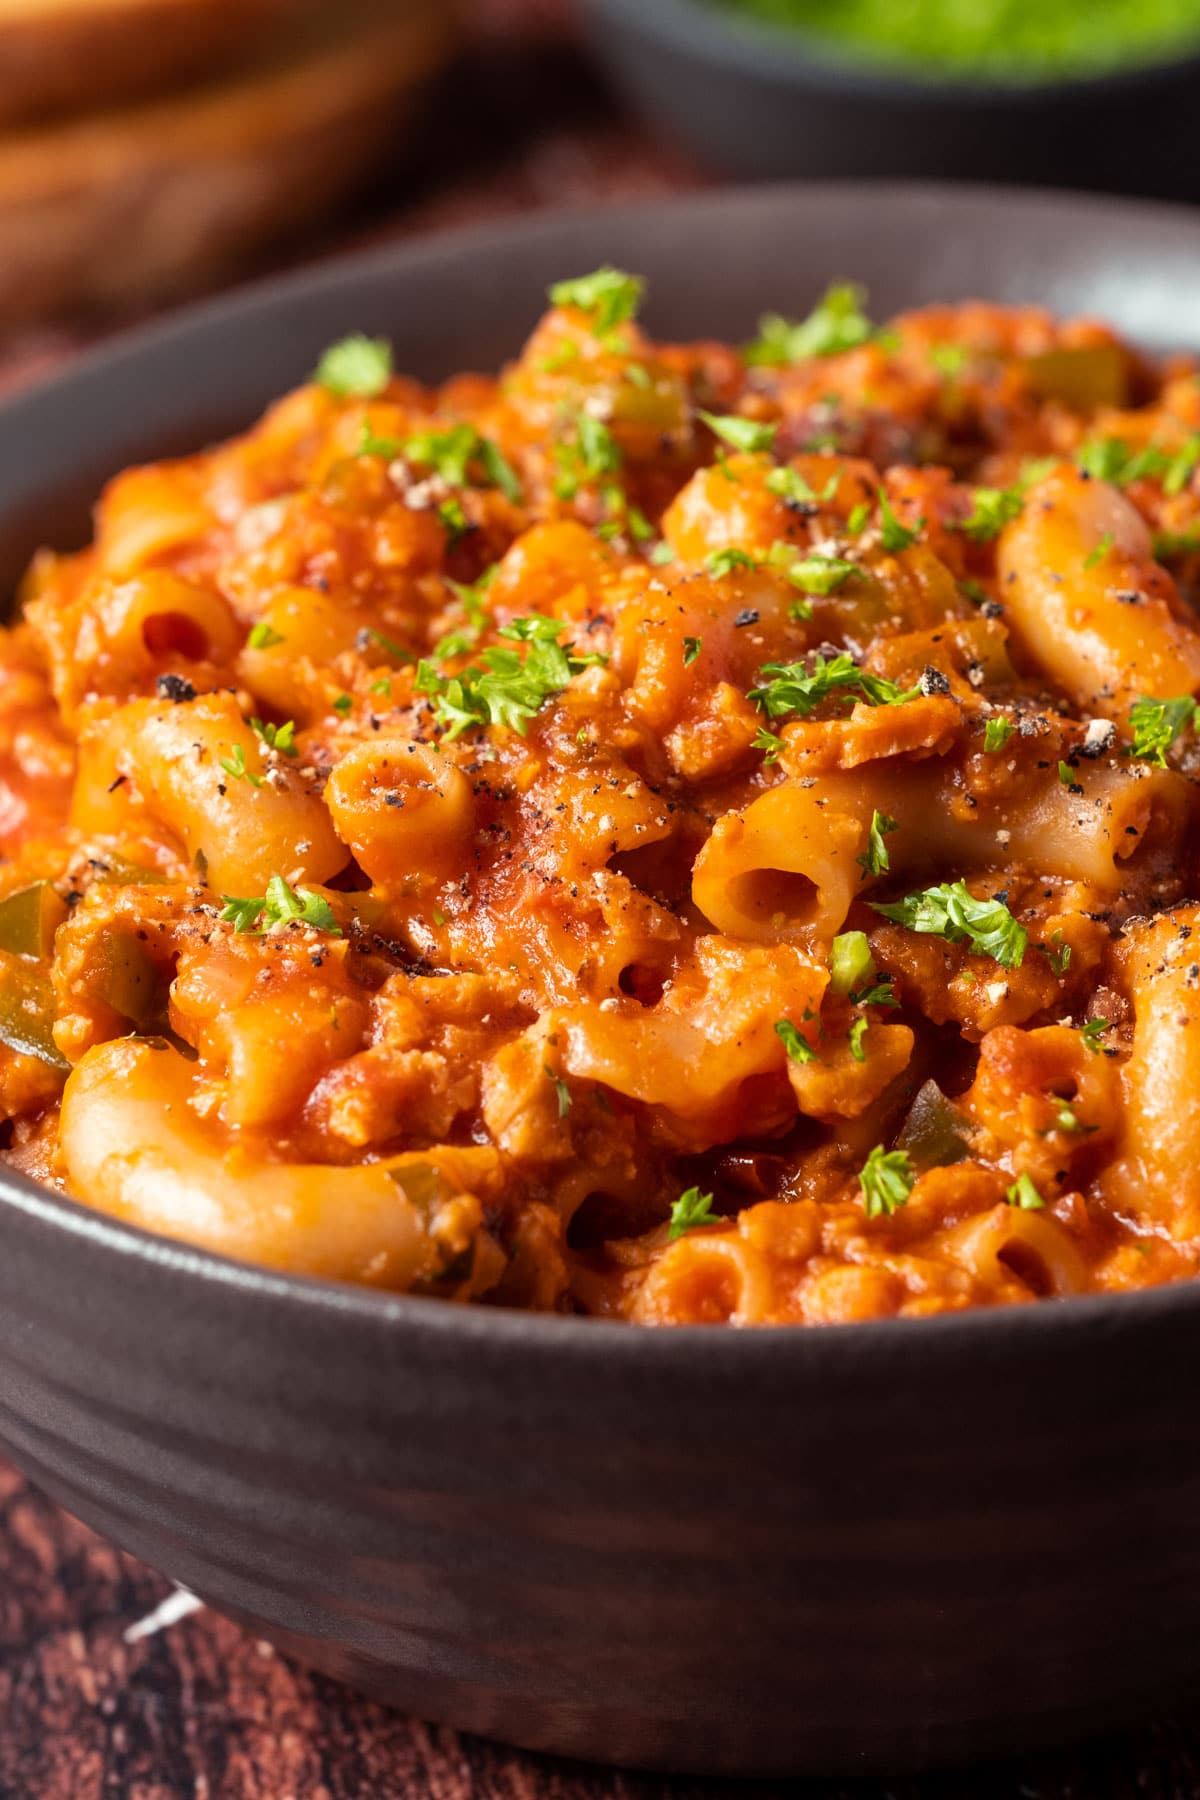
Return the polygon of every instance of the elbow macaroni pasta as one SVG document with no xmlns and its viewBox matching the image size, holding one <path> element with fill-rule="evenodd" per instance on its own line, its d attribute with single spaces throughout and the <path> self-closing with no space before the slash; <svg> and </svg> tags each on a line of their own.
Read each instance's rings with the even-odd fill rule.
<svg viewBox="0 0 1200 1800">
<path fill-rule="evenodd" d="M 426 390 L 392 373 L 385 346 L 352 339 L 243 438 L 187 459 L 126 472 L 102 496 L 91 548 L 37 559 L 0 648 L 0 1158 L 126 1222 L 272 1268 L 467 1301 L 670 1323 L 831 1324 L 1135 1288 L 1195 1276 L 1200 1255 L 1200 872 L 1196 866 L 1200 648 L 1200 370 L 1179 358 L 1153 368 L 1101 325 L 976 304 L 912 314 L 798 358 L 777 326 L 750 349 L 653 343 L 636 324 L 637 281 L 604 270 L 566 284 L 511 369 Z"/>
</svg>

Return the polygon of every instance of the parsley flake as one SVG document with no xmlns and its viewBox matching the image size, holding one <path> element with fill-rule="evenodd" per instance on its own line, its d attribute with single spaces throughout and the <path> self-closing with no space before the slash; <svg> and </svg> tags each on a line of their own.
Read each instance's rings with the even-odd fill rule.
<svg viewBox="0 0 1200 1800">
<path fill-rule="evenodd" d="M 758 566 L 754 558 L 742 549 L 727 547 L 711 552 L 705 561 L 708 574 L 717 579 L 723 578 L 736 570 L 754 571 Z"/>
<path fill-rule="evenodd" d="M 255 650 L 265 650 L 279 645 L 285 642 L 285 638 L 264 621 L 260 621 L 252 627 L 247 640 L 248 647 Z"/>
<path fill-rule="evenodd" d="M 764 750 L 764 762 L 768 764 L 775 762 L 785 745 L 782 737 L 761 727 L 749 747 Z"/>
<path fill-rule="evenodd" d="M 1002 750 L 1014 734 L 1016 727 L 1009 718 L 994 716 L 986 721 L 984 736 L 984 752 L 994 754 Z"/>
<path fill-rule="evenodd" d="M 549 1066 L 545 1066 L 544 1071 L 555 1090 L 557 1103 L 558 1115 L 560 1119 L 565 1118 L 571 1109 L 573 1098 L 568 1083 L 560 1077 L 556 1076 L 554 1072 Z"/>
<path fill-rule="evenodd" d="M 714 1194 L 702 1194 L 697 1186 L 693 1186 L 685 1191 L 672 1205 L 667 1238 L 672 1240 L 680 1238 L 693 1229 L 722 1222 L 720 1215 L 713 1211 Z"/>
<path fill-rule="evenodd" d="M 1004 527 L 1021 513 L 1024 504 L 1022 488 L 1018 487 L 1003 489 L 991 487 L 974 488 L 972 511 L 965 519 L 955 522 L 953 527 L 980 543 L 988 542 L 996 538 Z"/>
<path fill-rule="evenodd" d="M 761 671 L 765 684 L 750 691 L 748 698 L 772 719 L 791 712 L 806 717 L 833 693 L 851 693 L 869 705 L 902 704 L 916 697 L 920 688 L 902 690 L 894 683 L 861 669 L 847 653 L 840 653 L 829 660 L 817 653 L 810 668 L 801 662 L 789 664 L 765 664 Z"/>
<path fill-rule="evenodd" d="M 1186 728 L 1196 722 L 1197 702 L 1189 696 L 1161 700 L 1143 696 L 1136 701 L 1130 710 L 1129 724 L 1135 738 L 1128 752 L 1131 757 L 1147 761 L 1159 767 L 1166 767 L 1166 753 Z"/>
<path fill-rule="evenodd" d="M 1115 543 L 1114 534 L 1110 531 L 1104 534 L 1089 553 L 1083 559 L 1082 567 L 1086 570 L 1090 570 L 1098 566 L 1113 548 Z"/>
<path fill-rule="evenodd" d="M 874 961 L 867 936 L 864 932 L 855 930 L 836 935 L 832 942 L 830 958 L 830 987 L 835 994 L 848 995 L 863 982 L 872 980 L 876 972 Z"/>
<path fill-rule="evenodd" d="M 1087 1020 L 1081 1029 L 1080 1035 L 1086 1048 L 1094 1054 L 1099 1054 L 1104 1047 L 1100 1041 L 1112 1026 L 1112 1020 L 1097 1017 Z"/>
<path fill-rule="evenodd" d="M 573 502 L 582 486 L 599 484 L 607 477 L 618 473 L 622 465 L 621 452 L 612 434 L 604 423 L 584 411 L 576 415 L 570 434 L 555 445 L 555 478 L 553 486 L 556 498 Z M 617 498 L 623 499 L 618 489 Z"/>
<path fill-rule="evenodd" d="M 314 379 L 320 385 L 339 398 L 375 398 L 386 388 L 392 372 L 392 348 L 384 338 L 369 338 L 362 333 L 351 335 L 326 349 L 319 362 Z"/>
<path fill-rule="evenodd" d="M 558 281 L 549 288 L 548 297 L 555 307 L 573 307 L 587 314 L 595 333 L 603 335 L 630 321 L 636 316 L 645 288 L 644 279 L 609 266 L 603 266 L 587 275 Z"/>
<path fill-rule="evenodd" d="M 253 717 L 250 722 L 253 730 L 266 746 L 289 758 L 298 757 L 298 749 L 295 743 L 295 723 L 292 719 L 278 726 Z"/>
<path fill-rule="evenodd" d="M 430 697 L 435 718 L 451 740 L 476 726 L 502 725 L 522 735 L 547 698 L 566 687 L 574 674 L 605 660 L 600 654 L 577 655 L 557 641 L 568 627 L 561 622 L 536 614 L 514 620 L 500 631 L 500 636 L 525 647 L 525 655 L 505 645 L 485 649 L 480 659 L 482 666 L 474 665 L 451 677 L 442 676 L 428 659 L 418 665 L 413 689 Z"/>
<path fill-rule="evenodd" d="M 257 788 L 263 786 L 263 777 L 253 773 L 247 765 L 244 747 L 240 744 L 233 746 L 230 757 L 219 759 L 219 765 L 232 779 L 245 780 Z"/>
<path fill-rule="evenodd" d="M 857 347 L 872 338 L 874 327 L 863 309 L 867 298 L 865 289 L 855 283 L 836 283 L 831 285 L 811 313 L 803 321 L 793 322 L 778 314 L 768 313 L 759 320 L 759 337 L 744 349 L 745 360 L 751 365 L 784 366 L 810 358 L 837 354 Z"/>
<path fill-rule="evenodd" d="M 961 881 L 939 885 L 909 895 L 895 904 L 870 902 L 875 912 L 917 933 L 938 936 L 951 943 L 968 943 L 973 953 L 987 955 L 1005 968 L 1020 967 L 1028 942 L 1028 933 L 999 897 L 977 900 Z"/>
<path fill-rule="evenodd" d="M 774 423 L 766 424 L 737 415 L 715 415 L 700 409 L 698 415 L 720 440 L 733 449 L 748 453 L 767 451 L 771 448 L 778 428 Z"/>
<path fill-rule="evenodd" d="M 922 517 L 912 529 L 904 526 L 896 516 L 882 487 L 878 492 L 881 519 L 883 548 L 889 553 L 894 554 L 909 548 L 917 539 L 926 522 Z"/>
<path fill-rule="evenodd" d="M 866 1052 L 863 1041 L 869 1022 L 866 1017 L 862 1016 L 855 1019 L 848 1034 L 850 1051 L 854 1060 L 860 1063 L 865 1063 L 867 1059 Z"/>
<path fill-rule="evenodd" d="M 899 828 L 898 821 L 875 809 L 873 813 L 868 836 L 868 845 L 866 851 L 856 859 L 864 874 L 864 878 L 887 872 L 890 867 L 890 857 L 883 838 Z"/>
<path fill-rule="evenodd" d="M 788 464 L 771 470 L 765 479 L 766 490 L 779 498 L 800 506 L 814 506 L 828 503 L 836 494 L 840 481 L 840 474 L 834 473 L 819 492 L 813 489 L 808 481 L 795 469 Z"/>
<path fill-rule="evenodd" d="M 778 1019 L 774 1025 L 774 1031 L 781 1041 L 789 1059 L 799 1064 L 806 1064 L 821 1061 L 820 1057 L 807 1039 L 793 1023 L 785 1019 Z"/>
<path fill-rule="evenodd" d="M 685 667 L 693 665 L 701 653 L 702 643 L 700 638 L 695 636 L 686 636 L 683 641 L 683 661 Z"/>
<path fill-rule="evenodd" d="M 252 932 L 260 916 L 265 922 L 258 929 L 261 934 L 275 925 L 297 921 L 333 936 L 341 936 L 342 932 L 328 901 L 311 889 L 299 885 L 294 891 L 281 875 L 270 877 L 264 896 L 249 898 L 223 895 L 222 921 L 233 923 L 236 933 Z"/>
<path fill-rule="evenodd" d="M 872 1149 L 858 1176 L 867 1218 L 890 1216 L 907 1203 L 916 1179 L 909 1155 L 901 1149 L 886 1152 L 881 1144 Z"/>
<path fill-rule="evenodd" d="M 1028 1173 L 1023 1172 L 1012 1185 L 1007 1188 L 1005 1194 L 1006 1203 L 1023 1211 L 1043 1210 L 1046 1204 Z"/>
</svg>

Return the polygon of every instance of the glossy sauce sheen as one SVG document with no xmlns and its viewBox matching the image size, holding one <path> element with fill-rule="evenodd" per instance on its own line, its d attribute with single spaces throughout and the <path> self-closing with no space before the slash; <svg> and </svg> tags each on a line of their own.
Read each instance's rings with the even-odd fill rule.
<svg viewBox="0 0 1200 1800">
<path fill-rule="evenodd" d="M 269 1266 L 464 1300 L 662 1322 L 831 1323 L 1147 1286 L 1194 1275 L 1200 1234 L 1200 911 L 1196 865 L 1200 388 L 1191 362 L 1151 365 L 1101 324 L 979 305 L 928 309 L 872 331 L 848 293 L 832 293 L 800 332 L 768 327 L 756 349 L 650 343 L 631 316 L 635 290 L 611 277 L 566 290 L 501 380 L 462 375 L 434 393 L 387 371 L 376 346 L 351 346 L 243 437 L 192 459 L 126 472 L 101 497 L 92 548 L 32 568 L 21 621 L 0 637 L 0 1125 L 11 1164 L 115 1216 Z"/>
</svg>

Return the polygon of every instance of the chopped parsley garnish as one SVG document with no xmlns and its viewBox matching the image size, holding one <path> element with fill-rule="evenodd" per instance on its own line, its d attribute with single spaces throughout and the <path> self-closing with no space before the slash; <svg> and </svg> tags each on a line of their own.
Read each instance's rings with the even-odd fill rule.
<svg viewBox="0 0 1200 1800">
<path fill-rule="evenodd" d="M 774 1025 L 774 1031 L 781 1041 L 789 1059 L 799 1064 L 818 1062 L 822 1060 L 807 1039 L 793 1023 L 785 1019 L 778 1019 Z"/>
<path fill-rule="evenodd" d="M 1153 536 L 1153 553 L 1156 559 L 1160 561 L 1173 557 L 1195 554 L 1200 548 L 1200 529 L 1194 528 L 1189 531 L 1180 532 L 1158 531 Z"/>
<path fill-rule="evenodd" d="M 1084 557 L 1082 566 L 1086 570 L 1090 570 L 1098 566 L 1113 548 L 1115 541 L 1114 534 L 1110 531 L 1105 533 L 1088 554 Z"/>
<path fill-rule="evenodd" d="M 668 1239 L 676 1239 L 699 1227 L 721 1223 L 721 1216 L 712 1210 L 714 1197 L 712 1193 L 702 1194 L 697 1186 L 693 1186 L 685 1191 L 672 1205 L 668 1233 Z"/>
<path fill-rule="evenodd" d="M 219 759 L 219 766 L 233 779 L 248 781 L 255 788 L 263 786 L 263 777 L 253 773 L 247 766 L 244 747 L 239 744 L 232 747 L 231 757 Z"/>
<path fill-rule="evenodd" d="M 972 511 L 967 518 L 955 522 L 953 527 L 980 543 L 992 541 L 1005 526 L 1019 515 L 1023 507 L 1023 491 L 1019 486 L 1002 489 L 990 487 L 974 488 Z"/>
<path fill-rule="evenodd" d="M 783 572 L 791 583 L 805 592 L 826 597 L 837 591 L 849 579 L 860 572 L 856 564 L 845 559 L 810 551 L 805 553 L 797 551 L 793 546 L 778 540 L 772 547 L 768 560 L 771 565 Z"/>
<path fill-rule="evenodd" d="M 274 631 L 270 625 L 264 621 L 260 621 L 252 627 L 247 640 L 248 647 L 255 650 L 263 650 L 277 646 L 285 642 L 284 636 Z"/>
<path fill-rule="evenodd" d="M 671 545 L 664 541 L 659 541 L 649 552 L 649 561 L 656 566 L 668 566 L 676 560 L 676 554 Z"/>
<path fill-rule="evenodd" d="M 560 500 L 573 501 L 582 485 L 600 483 L 619 472 L 622 462 L 620 449 L 606 425 L 585 411 L 575 416 L 573 433 L 555 445 L 555 468 L 554 493 Z M 618 499 L 623 500 L 618 489 Z"/>
<path fill-rule="evenodd" d="M 331 703 L 332 709 L 343 717 L 347 716 L 352 708 L 353 702 L 350 694 L 343 692 L 335 697 Z"/>
<path fill-rule="evenodd" d="M 738 548 L 726 547 L 710 553 L 706 560 L 706 567 L 709 574 L 715 578 L 720 579 L 737 570 L 753 571 L 759 566 L 755 559 L 746 552 Z"/>
<path fill-rule="evenodd" d="M 1012 1185 L 1007 1188 L 1005 1194 L 1006 1203 L 1023 1211 L 1043 1210 L 1046 1204 L 1029 1175 L 1023 1172 Z"/>
<path fill-rule="evenodd" d="M 359 632 L 355 647 L 361 652 L 367 649 L 371 641 L 375 642 L 387 653 L 393 656 L 402 663 L 411 664 L 416 660 L 414 653 L 391 638 L 375 627 L 365 627 Z M 448 582 L 448 586 L 457 591 L 470 591 L 458 589 L 458 583 Z"/>
<path fill-rule="evenodd" d="M 784 747 L 784 739 L 780 736 L 769 731 L 765 728 L 760 728 L 752 742 L 750 748 L 764 750 L 764 762 L 769 764 L 775 762 Z"/>
<path fill-rule="evenodd" d="M 819 492 L 813 489 L 809 483 L 799 472 L 788 464 L 771 470 L 766 477 L 765 485 L 768 491 L 777 497 L 797 505 L 810 506 L 828 503 L 836 494 L 840 481 L 840 474 L 834 473 Z"/>
<path fill-rule="evenodd" d="M 702 642 L 700 638 L 695 636 L 686 636 L 683 641 L 683 661 L 685 666 L 691 666 L 701 654 Z"/>
<path fill-rule="evenodd" d="M 924 517 L 912 528 L 905 527 L 896 516 L 883 489 L 878 494 L 881 517 L 883 548 L 889 553 L 895 554 L 908 548 L 916 541 L 925 524 Z"/>
<path fill-rule="evenodd" d="M 916 1178 L 909 1156 L 902 1148 L 886 1152 L 881 1144 L 872 1149 L 858 1176 L 867 1217 L 891 1216 L 908 1201 Z"/>
<path fill-rule="evenodd" d="M 459 487 L 473 485 L 472 465 L 479 471 L 482 479 L 498 489 L 515 505 L 523 500 L 523 491 L 518 476 L 495 443 L 479 434 L 473 426 L 461 424 L 444 431 L 429 431 L 413 435 L 399 444 L 399 453 L 408 462 L 431 468 L 447 485 Z"/>
<path fill-rule="evenodd" d="M 848 995 L 862 983 L 872 981 L 876 970 L 868 939 L 864 932 L 855 930 L 836 935 L 832 942 L 830 958 L 830 987 L 835 994 Z"/>
<path fill-rule="evenodd" d="M 864 288 L 852 283 L 838 283 L 830 286 L 813 311 L 801 322 L 792 322 L 777 314 L 766 314 L 759 321 L 759 337 L 744 349 L 745 360 L 751 365 L 784 366 L 810 358 L 835 354 L 857 347 L 872 338 L 874 327 L 863 309 L 867 298 Z"/>
<path fill-rule="evenodd" d="M 848 654 L 840 653 L 829 660 L 818 653 L 813 660 L 811 668 L 802 663 L 764 665 L 761 672 L 766 684 L 750 691 L 748 698 L 771 718 L 790 713 L 806 716 L 832 694 L 846 692 L 871 705 L 900 704 L 915 698 L 920 689 L 901 690 L 896 684 L 861 669 Z"/>
<path fill-rule="evenodd" d="M 899 829 L 897 821 L 875 809 L 873 813 L 869 830 L 867 850 L 856 859 L 865 876 L 876 875 L 889 871 L 890 866 L 889 854 L 884 840 L 885 836 Z"/>
<path fill-rule="evenodd" d="M 565 1118 L 572 1108 L 572 1096 L 569 1086 L 565 1080 L 555 1075 L 552 1069 L 546 1065 L 545 1072 L 555 1090 L 559 1119 Z M 435 921 L 444 926 L 446 919 L 435 916 Z"/>
<path fill-rule="evenodd" d="M 282 876 L 275 875 L 268 881 L 265 896 L 248 898 L 223 895 L 222 921 L 232 923 L 237 933 L 253 932 L 261 916 L 264 922 L 258 929 L 261 934 L 275 925 L 297 921 L 333 936 L 342 936 L 341 929 L 327 901 L 313 890 L 299 885 L 294 891 Z"/>
<path fill-rule="evenodd" d="M 1194 724 L 1197 716 L 1197 702 L 1188 696 L 1164 700 L 1142 697 L 1135 702 L 1130 711 L 1129 724 L 1134 736 L 1134 741 L 1128 752 L 1129 756 L 1166 768 L 1166 753 L 1186 728 Z"/>
<path fill-rule="evenodd" d="M 636 317 L 645 286 L 643 279 L 609 266 L 604 266 L 587 275 L 555 282 L 548 290 L 549 299 L 555 307 L 574 307 L 588 315 L 594 331 L 602 336 Z"/>
<path fill-rule="evenodd" d="M 1100 1041 L 1111 1027 L 1113 1021 L 1103 1018 L 1093 1018 L 1086 1021 L 1080 1032 L 1085 1047 L 1094 1054 L 1099 1054 L 1104 1047 Z"/>
<path fill-rule="evenodd" d="M 1186 443 L 1171 459 L 1163 475 L 1163 487 L 1166 494 L 1176 496 L 1186 488 L 1200 459 L 1200 434 L 1193 434 Z"/>
<path fill-rule="evenodd" d="M 375 398 L 386 388 L 392 372 L 392 347 L 382 338 L 369 338 L 362 334 L 353 334 L 328 348 L 321 357 L 314 379 L 338 398 Z"/>
<path fill-rule="evenodd" d="M 548 697 L 566 687 L 573 675 L 604 660 L 598 653 L 578 656 L 557 641 L 568 625 L 536 614 L 514 620 L 500 631 L 500 637 L 525 646 L 525 655 L 504 645 L 484 650 L 480 666 L 472 666 L 452 677 L 442 676 L 428 659 L 419 663 L 414 683 L 415 692 L 430 696 L 435 719 L 451 740 L 473 727 L 497 724 L 525 735 L 529 723 Z"/>
<path fill-rule="evenodd" d="M 466 516 L 460 500 L 454 495 L 438 505 L 437 514 L 449 537 L 451 547 L 465 534 L 468 528 Z"/>
<path fill-rule="evenodd" d="M 961 881 L 938 885 L 909 895 L 895 904 L 871 902 L 873 910 L 917 933 L 938 936 L 951 943 L 968 943 L 973 953 L 989 956 L 1006 969 L 1020 967 L 1028 942 L 1028 933 L 1000 897 L 977 900 Z"/>
<path fill-rule="evenodd" d="M 767 451 L 771 448 L 778 428 L 774 423 L 766 424 L 737 415 L 716 415 L 700 410 L 698 415 L 720 440 L 733 449 L 748 453 Z"/>
<path fill-rule="evenodd" d="M 1158 445 L 1146 444 L 1136 451 L 1122 438 L 1110 437 L 1086 441 L 1076 452 L 1076 464 L 1088 475 L 1113 485 L 1124 486 L 1138 479 L 1161 479 L 1171 467 L 1172 460 Z"/>
<path fill-rule="evenodd" d="M 943 377 L 949 380 L 957 379 L 964 371 L 970 362 L 970 353 L 964 345 L 953 343 L 941 343 L 928 346 L 929 360 Z"/>
<path fill-rule="evenodd" d="M 1002 750 L 1014 734 L 1016 727 L 1009 718 L 994 716 L 987 720 L 984 733 L 984 751 L 992 755 Z"/>
<path fill-rule="evenodd" d="M 865 1063 L 867 1059 L 863 1041 L 869 1022 L 865 1016 L 860 1016 L 854 1020 L 849 1031 L 849 1047 L 853 1059 L 860 1063 Z"/>
<path fill-rule="evenodd" d="M 377 458 L 390 462 L 399 457 L 402 451 L 402 440 L 393 436 L 383 435 L 374 432 L 368 421 L 363 420 L 355 453 L 360 458 L 366 457 Z"/>
<path fill-rule="evenodd" d="M 1090 1127 L 1083 1124 L 1071 1106 L 1064 1101 L 1056 1106 L 1054 1116 L 1056 1129 L 1069 1134 L 1087 1135 L 1096 1131 L 1099 1127 Z"/>
<path fill-rule="evenodd" d="M 294 758 L 299 754 L 295 741 L 295 723 L 292 719 L 278 726 L 253 717 L 250 722 L 253 730 L 266 746 L 289 758 Z"/>
<path fill-rule="evenodd" d="M 1057 929 L 1052 935 L 1050 942 L 1034 946 L 1046 956 L 1052 972 L 1060 980 L 1066 973 L 1070 964 L 1072 953 L 1072 947 L 1063 941 L 1063 932 Z"/>
<path fill-rule="evenodd" d="M 1069 790 L 1082 793 L 1083 789 L 1076 777 L 1076 773 L 1069 762 L 1059 759 L 1057 767 L 1058 777 L 1061 784 Z"/>
</svg>

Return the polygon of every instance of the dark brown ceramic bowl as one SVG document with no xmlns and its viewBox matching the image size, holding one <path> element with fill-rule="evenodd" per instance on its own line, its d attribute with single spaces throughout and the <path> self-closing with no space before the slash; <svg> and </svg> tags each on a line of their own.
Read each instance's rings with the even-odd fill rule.
<svg viewBox="0 0 1200 1800">
<path fill-rule="evenodd" d="M 1189 199 L 1200 198 L 1200 179 L 1191 145 L 1200 80 L 1200 34 L 1152 62 L 1035 82 L 1004 81 L 874 59 L 814 32 L 772 24 L 715 0 L 578 0 L 595 50 L 630 99 L 717 173 L 743 180 L 889 176 L 1024 181 Z"/>
<path fill-rule="evenodd" d="M 1200 1656 L 1200 1424 L 1189 1382 L 1200 1353 L 1200 1286 L 936 1319 L 805 1331 L 660 1330 L 451 1307 L 267 1275 L 125 1229 L 8 1176 L 0 1182 L 0 1441 L 67 1508 L 265 1636 L 405 1709 L 520 1743 L 610 1761 L 735 1772 L 896 1771 L 1060 1741 L 1173 1702 L 1194 1685 Z M 1200 343 L 1200 223 L 1166 210 L 996 192 L 834 187 L 717 195 L 647 210 L 544 219 L 388 251 L 262 287 L 136 335 L 0 409 L 0 565 L 11 575 L 38 541 L 78 537 L 86 498 L 118 466 L 243 424 L 350 327 L 393 336 L 400 366 L 431 377 L 516 351 L 550 279 L 611 260 L 650 277 L 649 326 L 665 333 L 745 333 L 762 306 L 801 311 L 832 275 L 869 281 L 878 309 L 978 294 L 1100 311 L 1149 344 Z"/>
</svg>

